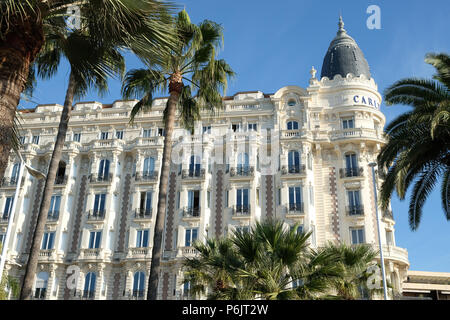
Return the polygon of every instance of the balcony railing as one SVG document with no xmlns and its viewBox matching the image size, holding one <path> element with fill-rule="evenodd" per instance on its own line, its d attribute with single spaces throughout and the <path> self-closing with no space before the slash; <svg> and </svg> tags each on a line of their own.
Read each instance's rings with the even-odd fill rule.
<svg viewBox="0 0 450 320">
<path fill-rule="evenodd" d="M 0 181 L 0 187 L 13 187 L 17 185 L 18 179 L 17 177 L 3 177 Z M 23 185 L 24 181 L 25 178 L 23 176 L 21 180 L 21 185 Z"/>
<path fill-rule="evenodd" d="M 148 172 L 136 172 L 135 177 L 135 181 L 146 181 L 157 180 L 159 175 L 158 176 L 158 171 L 150 171 Z"/>
<path fill-rule="evenodd" d="M 152 216 L 152 209 L 154 208 L 136 208 L 135 211 L 134 215 L 136 219 L 150 219 Z"/>
<path fill-rule="evenodd" d="M 200 208 L 198 207 L 184 207 L 183 210 L 183 217 L 200 217 Z"/>
<path fill-rule="evenodd" d="M 67 175 L 63 175 L 65 176 L 57 176 L 55 179 L 55 180 L 54 184 L 57 185 L 62 185 L 66 184 L 68 179 Z"/>
<path fill-rule="evenodd" d="M 349 177 L 358 177 L 363 176 L 363 167 L 356 167 L 354 168 L 342 168 L 339 170 L 340 176 L 340 178 Z"/>
<path fill-rule="evenodd" d="M 7 214 L 8 215 L 4 215 L 0 216 L 0 223 L 4 223 L 2 224 L 8 223 L 9 219 L 9 215 Z"/>
<path fill-rule="evenodd" d="M 250 205 L 236 205 L 232 207 L 233 211 L 233 215 L 236 216 L 245 216 L 250 215 L 251 211 L 250 209 Z"/>
<path fill-rule="evenodd" d="M 198 170 L 185 170 L 187 169 L 182 170 L 182 179 L 197 178 L 204 178 L 205 176 L 205 169 L 202 168 Z"/>
<path fill-rule="evenodd" d="M 296 165 L 286 166 L 282 166 L 281 171 L 281 172 L 283 175 L 292 174 L 304 174 L 306 170 L 306 166 L 304 164 L 302 165 Z"/>
<path fill-rule="evenodd" d="M 50 211 L 49 213 L 48 211 L 47 221 L 51 222 L 55 222 L 59 220 L 59 211 Z"/>
<path fill-rule="evenodd" d="M 87 216 L 88 221 L 99 221 L 104 220 L 105 216 L 105 210 L 90 210 L 88 213 L 88 218 Z"/>
<path fill-rule="evenodd" d="M 252 166 L 237 166 L 239 167 L 234 167 L 230 168 L 230 176 L 254 176 L 254 174 L 255 168 Z"/>
<path fill-rule="evenodd" d="M 351 205 L 353 206 L 348 206 L 346 207 L 346 211 L 348 216 L 360 216 L 364 215 L 364 209 L 363 205 Z"/>
<path fill-rule="evenodd" d="M 107 183 L 112 181 L 112 174 L 108 173 L 109 174 L 101 175 L 95 174 L 91 174 L 89 177 L 91 183 Z"/>
<path fill-rule="evenodd" d="M 287 207 L 287 213 L 292 215 L 293 214 L 300 214 L 304 213 L 304 203 L 302 202 L 300 203 L 289 203 Z"/>
</svg>

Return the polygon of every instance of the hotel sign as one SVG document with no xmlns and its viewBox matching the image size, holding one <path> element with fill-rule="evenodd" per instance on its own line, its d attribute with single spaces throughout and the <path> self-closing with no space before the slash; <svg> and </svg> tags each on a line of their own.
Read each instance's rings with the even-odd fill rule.
<svg viewBox="0 0 450 320">
<path fill-rule="evenodd" d="M 361 104 L 374 107 L 378 109 L 380 108 L 380 103 L 375 99 L 370 97 L 359 95 L 354 95 L 353 98 L 353 102 L 357 104 Z"/>
</svg>

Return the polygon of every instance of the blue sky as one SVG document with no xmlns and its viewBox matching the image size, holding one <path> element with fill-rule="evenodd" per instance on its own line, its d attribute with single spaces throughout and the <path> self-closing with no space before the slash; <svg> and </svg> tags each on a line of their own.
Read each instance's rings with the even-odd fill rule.
<svg viewBox="0 0 450 320">
<path fill-rule="evenodd" d="M 228 1 L 206 0 L 175 0 L 181 7 L 185 6 L 193 22 L 209 19 L 221 24 L 224 28 L 224 46 L 219 58 L 225 58 L 238 75 L 229 85 L 228 95 L 239 91 L 258 90 L 268 93 L 275 93 L 279 88 L 289 85 L 307 86 L 311 67 L 315 67 L 320 75 L 322 61 L 330 42 L 336 34 L 339 13 L 342 13 L 347 32 L 355 39 L 365 55 L 380 92 L 399 79 L 412 76 L 430 78 L 435 70 L 424 62 L 426 52 L 450 52 L 449 32 L 450 28 L 450 4 L 449 0 L 407 1 L 349 0 L 345 1 L 255 0 Z M 398 246 L 408 248 L 411 270 L 420 270 L 450 272 L 450 223 L 445 219 L 441 204 L 438 187 L 425 204 L 423 219 L 417 232 L 410 231 L 407 218 L 408 202 L 393 198 L 392 206 L 396 221 L 396 241 Z M 22 107 L 33 107 L 37 104 L 58 103 L 63 105 L 68 76 L 67 65 L 62 65 L 57 76 L 50 80 L 39 82 L 31 101 L 22 103 Z M 121 98 L 119 81 L 111 80 L 109 94 L 99 98 L 94 92 L 82 99 L 88 101 L 96 100 L 107 104 Z M 378 5 L 381 10 L 381 30 L 369 30 L 365 24 L 369 16 L 365 11 L 369 5 Z M 381 109 L 385 114 L 388 122 L 408 108 L 401 106 L 386 107 L 383 103 Z M 127 69 L 140 67 L 139 60 L 127 54 Z"/>
</svg>

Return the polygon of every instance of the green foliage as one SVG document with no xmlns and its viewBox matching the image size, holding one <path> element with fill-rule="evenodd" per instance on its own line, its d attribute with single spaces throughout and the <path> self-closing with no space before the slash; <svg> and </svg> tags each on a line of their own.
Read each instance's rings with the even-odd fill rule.
<svg viewBox="0 0 450 320">
<path fill-rule="evenodd" d="M 11 290 L 11 297 L 13 298 L 17 298 L 19 294 L 20 290 L 19 283 L 16 279 L 8 275 L 6 271 L 4 271 L 3 274 L 2 279 L 0 283 L 0 300 L 7 300 L 8 298 L 8 294 Z M 2 251 L 2 244 L 0 244 L 0 254 Z"/>
<path fill-rule="evenodd" d="M 208 299 L 238 300 L 243 299 L 275 299 L 279 300 L 292 299 L 352 299 L 361 298 L 356 288 L 367 279 L 364 273 L 367 268 L 372 264 L 376 254 L 370 247 L 362 246 L 329 245 L 316 250 L 309 248 L 307 241 L 311 234 L 297 233 L 297 226 L 289 229 L 280 221 L 267 220 L 261 223 L 257 222 L 248 232 L 238 231 L 232 233 L 230 237 L 217 239 L 207 239 L 206 243 L 196 242 L 194 246 L 200 254 L 193 258 L 186 258 L 184 262 L 185 278 L 185 283 L 190 282 L 190 294 L 195 297 L 206 295 Z M 333 291 L 338 294 L 332 295 Z"/>
<path fill-rule="evenodd" d="M 216 50 L 221 47 L 223 39 L 223 32 L 222 27 L 214 22 L 206 20 L 197 25 L 191 23 L 188 13 L 183 9 L 172 21 L 177 40 L 176 45 L 160 51 L 157 56 L 139 55 L 143 62 L 147 65 L 147 69 L 130 70 L 126 75 L 123 84 L 122 91 L 124 98 L 136 98 L 140 99 L 131 112 L 130 122 L 133 122 L 137 114 L 142 111 L 147 111 L 151 109 L 153 98 L 156 93 L 164 93 L 167 89 L 174 90 L 171 85 L 178 84 L 181 88 L 178 101 L 179 120 L 185 128 L 190 130 L 194 127 L 194 122 L 200 119 L 201 110 L 207 110 L 212 114 L 222 108 L 222 97 L 225 93 L 228 79 L 234 76 L 232 69 L 225 61 L 216 59 Z"/>
<path fill-rule="evenodd" d="M 450 84 L 450 57 L 446 54 L 427 54 L 425 61 L 436 68 L 436 74 L 432 80 L 411 78 L 398 81 L 388 88 L 384 94 L 387 105 L 398 104 L 410 105 L 413 109 L 396 118 L 387 126 L 386 131 L 388 142 L 382 149 L 378 157 L 379 166 L 388 172 L 381 186 L 381 206 L 387 210 L 394 189 L 402 201 L 409 187 L 413 184 L 409 207 L 409 222 L 411 230 L 417 230 L 421 220 L 423 205 L 438 181 L 439 177 L 443 177 L 441 191 L 442 205 L 447 220 L 450 220 L 450 186 L 448 177 L 450 173 L 450 98 L 449 92 Z"/>
</svg>

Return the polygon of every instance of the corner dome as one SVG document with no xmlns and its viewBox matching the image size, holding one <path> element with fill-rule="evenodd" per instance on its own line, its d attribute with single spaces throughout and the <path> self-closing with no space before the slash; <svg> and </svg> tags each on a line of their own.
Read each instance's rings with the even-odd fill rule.
<svg viewBox="0 0 450 320">
<path fill-rule="evenodd" d="M 345 27 L 341 16 L 339 19 L 339 29 L 335 38 L 331 42 L 323 61 L 321 72 L 321 77 L 328 77 L 329 79 L 333 79 L 335 75 L 340 74 L 344 79 L 350 72 L 355 76 L 359 76 L 363 73 L 369 80 L 371 77 L 369 66 L 361 50 L 354 39 L 348 35 L 344 28 Z"/>
</svg>

